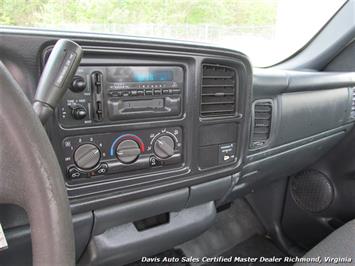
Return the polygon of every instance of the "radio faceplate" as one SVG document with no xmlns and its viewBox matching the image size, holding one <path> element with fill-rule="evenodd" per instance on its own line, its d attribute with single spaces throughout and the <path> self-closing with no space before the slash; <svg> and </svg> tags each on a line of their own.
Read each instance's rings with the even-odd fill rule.
<svg viewBox="0 0 355 266">
<path fill-rule="evenodd" d="M 106 67 L 82 66 L 78 70 L 74 78 L 71 88 L 67 92 L 57 111 L 57 117 L 59 122 L 63 127 L 90 126 L 90 125 L 113 124 L 123 120 L 150 120 L 155 118 L 170 117 L 179 117 L 182 113 L 184 86 L 184 72 L 182 67 L 174 66 L 110 66 Z"/>
</svg>

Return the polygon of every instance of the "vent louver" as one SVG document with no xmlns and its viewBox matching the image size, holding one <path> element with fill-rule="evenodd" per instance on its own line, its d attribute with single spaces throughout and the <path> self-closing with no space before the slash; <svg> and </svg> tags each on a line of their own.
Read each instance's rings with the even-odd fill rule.
<svg viewBox="0 0 355 266">
<path fill-rule="evenodd" d="M 352 91 L 352 95 L 351 110 L 351 117 L 354 118 L 355 118 L 355 88 L 352 88 L 351 93 Z"/>
<path fill-rule="evenodd" d="M 271 100 L 259 100 L 254 103 L 252 122 L 251 148 L 259 148 L 267 144 L 267 143 L 270 138 L 271 131 L 272 113 L 273 106 Z"/>
<path fill-rule="evenodd" d="M 201 99 L 201 117 L 222 116 L 230 116 L 235 115 L 236 109 L 236 72 L 233 68 L 221 65 L 203 64 L 202 67 L 203 71 L 202 76 Z"/>
</svg>

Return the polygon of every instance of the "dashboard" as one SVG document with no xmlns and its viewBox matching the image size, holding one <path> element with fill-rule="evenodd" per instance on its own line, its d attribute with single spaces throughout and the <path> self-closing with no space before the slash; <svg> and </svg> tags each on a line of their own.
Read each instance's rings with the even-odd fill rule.
<svg viewBox="0 0 355 266">
<path fill-rule="evenodd" d="M 216 200 L 221 192 L 227 201 L 249 192 L 256 186 L 272 181 L 272 176 L 287 176 L 317 160 L 337 143 L 351 129 L 354 119 L 352 113 L 353 79 L 351 73 L 321 73 L 317 72 L 253 69 L 247 57 L 240 53 L 224 49 L 181 45 L 173 46 L 123 43 L 111 45 L 92 43 L 86 39 L 79 41 L 84 49 L 84 56 L 70 87 L 47 126 L 47 130 L 60 162 L 73 212 L 80 212 L 134 200 L 182 188 L 189 188 L 217 181 L 222 185 L 203 190 L 200 196 L 206 200 Z M 41 51 L 41 64 L 43 68 L 52 48 L 50 43 Z M 331 100 L 331 108 L 327 108 Z"/>
<path fill-rule="evenodd" d="M 355 81 L 352 73 L 325 71 L 263 69 L 253 68 L 247 56 L 237 51 L 194 44 L 117 38 L 106 36 L 80 34 L 75 36 L 68 33 L 25 32 L 1 34 L 2 60 L 24 90 L 29 99 L 33 98 L 40 75 L 56 40 L 65 37 L 73 40 L 82 46 L 84 54 L 70 87 L 52 116 L 45 126 L 61 167 L 73 216 L 73 222 L 76 240 L 76 254 L 89 264 L 109 260 L 125 263 L 133 261 L 141 255 L 154 254 L 189 240 L 206 230 L 212 225 L 216 215 L 216 207 L 228 203 L 278 179 L 288 177 L 316 162 L 342 140 L 352 130 L 355 119 Z M 14 238 L 24 235 L 21 245 L 28 246 L 29 232 L 25 213 L 5 205 L 0 212 L 18 218 L 14 221 L 1 219 L 6 231 L 22 227 L 24 232 L 13 234 Z M 152 217 L 163 222 L 150 230 L 137 231 L 133 224 Z"/>
</svg>

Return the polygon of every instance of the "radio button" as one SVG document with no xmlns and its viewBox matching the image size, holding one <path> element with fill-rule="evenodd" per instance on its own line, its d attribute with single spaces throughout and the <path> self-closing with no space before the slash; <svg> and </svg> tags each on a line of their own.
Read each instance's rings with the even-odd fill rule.
<svg viewBox="0 0 355 266">
<path fill-rule="evenodd" d="M 137 92 L 138 96 L 144 96 L 144 90 L 138 90 Z"/>
<path fill-rule="evenodd" d="M 129 91 L 124 91 L 122 95 L 122 96 L 126 97 L 130 95 Z"/>
<path fill-rule="evenodd" d="M 75 106 L 72 110 L 71 114 L 74 119 L 79 120 L 83 119 L 85 118 L 87 114 L 87 110 L 82 106 Z"/>
<path fill-rule="evenodd" d="M 169 89 L 163 89 L 162 92 L 162 94 L 166 94 L 164 95 L 169 94 Z"/>
<path fill-rule="evenodd" d="M 161 95 L 162 94 L 162 90 L 160 89 L 154 89 L 154 95 Z"/>
<path fill-rule="evenodd" d="M 153 95 L 153 93 L 152 89 L 146 89 L 145 91 L 145 95 Z"/>
<path fill-rule="evenodd" d="M 180 94 L 181 92 L 182 91 L 178 88 L 179 89 L 174 89 L 172 90 L 173 94 Z"/>
<path fill-rule="evenodd" d="M 130 92 L 130 96 L 137 96 L 137 90 L 131 90 Z"/>
<path fill-rule="evenodd" d="M 119 96 L 119 92 L 117 91 L 109 91 L 109 96 L 114 97 L 118 97 Z"/>
<path fill-rule="evenodd" d="M 75 76 L 70 87 L 70 90 L 76 93 L 81 92 L 85 90 L 87 85 L 85 79 L 79 76 Z"/>
</svg>

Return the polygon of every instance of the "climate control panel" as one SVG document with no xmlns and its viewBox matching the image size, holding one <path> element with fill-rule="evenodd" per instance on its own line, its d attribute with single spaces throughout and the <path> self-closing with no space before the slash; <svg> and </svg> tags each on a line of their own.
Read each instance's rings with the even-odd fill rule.
<svg viewBox="0 0 355 266">
<path fill-rule="evenodd" d="M 183 159 L 182 144 L 182 131 L 180 127 L 167 128 L 140 130 L 129 132 L 121 132 L 69 137 L 64 139 L 62 145 L 64 157 L 63 165 L 67 178 L 71 180 L 87 178 L 102 178 L 119 173 L 136 171 L 145 169 L 158 170 L 162 168 L 181 164 Z"/>
</svg>

